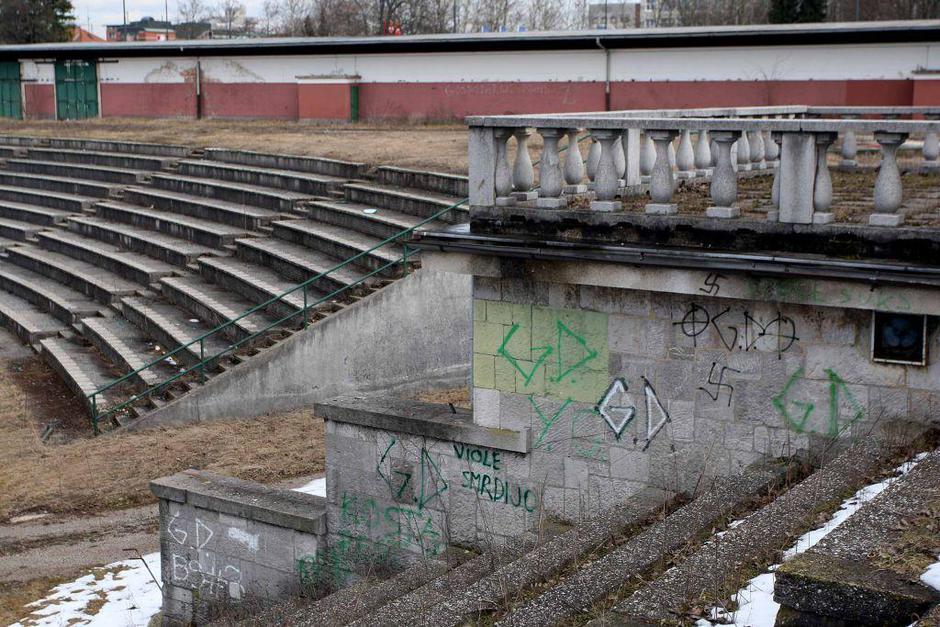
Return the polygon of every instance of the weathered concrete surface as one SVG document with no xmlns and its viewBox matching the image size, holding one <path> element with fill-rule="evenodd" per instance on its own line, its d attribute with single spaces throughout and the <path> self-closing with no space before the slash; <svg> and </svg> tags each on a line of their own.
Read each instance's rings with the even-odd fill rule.
<svg viewBox="0 0 940 627">
<path fill-rule="evenodd" d="M 877 561 L 904 554 L 904 534 L 912 521 L 940 504 L 940 451 L 934 451 L 921 461 L 906 475 L 895 480 L 885 491 L 865 505 L 848 520 L 807 552 L 782 565 L 776 572 L 775 601 L 798 612 L 815 616 L 817 621 L 836 619 L 859 625 L 907 625 L 940 599 L 939 593 Z"/>
<path fill-rule="evenodd" d="M 206 385 L 151 413 L 134 427 L 146 427 L 223 418 L 244 418 L 311 405 L 324 399 L 347 393 L 376 391 L 399 392 L 465 385 L 469 368 L 470 308 L 470 285 L 468 277 L 419 270 L 283 341 L 209 381 Z"/>
</svg>

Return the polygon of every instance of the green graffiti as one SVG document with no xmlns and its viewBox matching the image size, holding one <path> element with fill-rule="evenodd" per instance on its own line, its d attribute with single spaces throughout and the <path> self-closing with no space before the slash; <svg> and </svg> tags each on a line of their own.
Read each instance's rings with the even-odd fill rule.
<svg viewBox="0 0 940 627">
<path fill-rule="evenodd" d="M 393 493 L 395 499 L 400 499 L 408 486 L 412 477 L 411 473 L 390 468 L 391 473 L 401 478 L 401 482 L 400 486 L 396 488 L 391 477 L 383 471 L 383 465 L 391 450 L 398 441 L 393 437 L 376 466 L 376 472 L 383 480 L 387 485 L 391 493 Z"/>
<path fill-rule="evenodd" d="M 833 369 L 825 369 L 829 384 L 829 409 L 827 429 L 827 435 L 834 438 L 839 436 L 843 431 L 863 417 L 865 411 L 852 393 L 845 381 Z M 805 369 L 800 367 L 789 379 L 779 394 L 772 399 L 772 404 L 785 420 L 790 428 L 799 433 L 807 433 L 807 423 L 816 410 L 816 404 L 810 401 L 791 400 L 789 396 L 797 381 L 802 378 Z M 844 426 L 840 427 L 841 414 L 840 407 L 840 398 L 843 394 L 854 413 Z"/>
<path fill-rule="evenodd" d="M 582 421 L 587 421 L 589 425 L 595 425 L 598 420 L 602 418 L 595 408 L 577 410 L 572 416 L 571 423 L 571 440 L 573 445 L 572 452 L 576 456 L 599 461 L 607 461 L 607 456 L 603 451 L 604 441 L 599 434 L 588 437 L 578 435 L 576 429 L 577 424 Z M 587 441 L 583 446 L 582 441 Z"/>
<path fill-rule="evenodd" d="M 448 489 L 448 484 L 437 465 L 433 460 L 426 449 L 422 447 L 421 452 L 421 483 L 420 496 L 417 498 L 418 508 L 422 509 L 430 502 Z M 433 491 L 429 490 L 433 487 Z"/>
<path fill-rule="evenodd" d="M 579 368 L 598 356 L 598 352 L 587 345 L 585 338 L 575 333 L 559 319 L 556 323 L 557 329 L 556 351 L 557 361 L 557 375 L 552 380 L 559 383 Z M 571 340 L 575 343 L 578 358 L 573 364 L 569 358 L 567 365 L 564 362 L 566 354 L 563 344 L 570 344 Z"/>
<path fill-rule="evenodd" d="M 547 417 L 538 406 L 534 399 L 534 395 L 529 395 L 528 398 L 536 413 L 540 422 L 541 426 L 540 430 L 533 445 L 533 448 L 540 448 L 545 438 L 550 430 L 558 420 L 567 407 L 571 404 L 572 399 L 566 399 L 558 409 L 551 417 Z M 551 444 L 548 443 L 547 450 L 551 450 Z"/>
<path fill-rule="evenodd" d="M 536 373 L 553 351 L 552 347 L 548 346 L 536 347 L 532 347 L 530 351 L 540 351 L 539 355 L 529 372 L 522 368 L 518 359 L 509 353 L 507 346 L 510 341 L 520 327 L 519 323 L 514 323 L 506 334 L 504 339 L 497 351 L 497 354 L 505 358 L 512 366 L 517 371 L 522 375 L 526 386 L 529 384 Z"/>
</svg>

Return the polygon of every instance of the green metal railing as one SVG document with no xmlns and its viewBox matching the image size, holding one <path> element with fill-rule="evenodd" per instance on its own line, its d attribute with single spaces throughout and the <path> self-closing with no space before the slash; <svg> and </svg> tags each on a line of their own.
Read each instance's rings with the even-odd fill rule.
<svg viewBox="0 0 940 627">
<path fill-rule="evenodd" d="M 404 243 L 401 257 L 385 264 L 355 281 L 336 290 L 308 304 L 308 287 L 315 282 L 386 246 L 410 236 L 419 228 L 468 202 L 469 198 L 463 199 L 437 212 L 413 226 L 391 236 L 370 249 L 362 252 L 284 292 L 246 311 L 237 317 L 222 324 L 135 370 L 86 395 L 91 404 L 93 427 L 95 435 L 100 433 L 99 425 L 101 421 L 162 390 L 172 383 L 198 371 L 200 380 L 206 381 L 206 368 L 214 361 L 296 317 L 302 314 L 304 329 L 309 324 L 308 312 L 331 299 L 360 285 L 370 278 L 401 263 L 403 272 L 407 272 L 409 258 L 418 254 L 419 250 L 410 250 Z M 106 392 L 130 380 L 143 371 L 158 365 L 170 358 L 199 344 L 200 359 L 194 366 L 187 368 L 140 393 L 132 395 L 129 399 L 99 412 L 98 399 Z M 303 291 L 303 308 L 271 323 L 210 356 L 205 356 L 206 339 L 232 327 L 239 321 L 284 299 L 297 291 Z M 577 139 L 578 143 L 592 136 L 589 132 Z M 568 149 L 566 145 L 558 149 L 559 154 Z M 533 166 L 540 163 L 540 159 L 533 162 Z"/>
<path fill-rule="evenodd" d="M 302 316 L 304 329 L 308 326 L 310 311 L 336 297 L 361 285 L 371 278 L 398 265 L 402 266 L 403 272 L 407 272 L 408 260 L 420 252 L 403 244 L 401 256 L 364 275 L 352 283 L 347 284 L 312 302 L 308 302 L 311 285 L 335 272 L 348 266 L 379 249 L 411 236 L 418 228 L 441 217 L 468 202 L 469 198 L 464 198 L 412 226 L 385 239 L 375 246 L 346 259 L 341 263 L 250 309 L 137 369 L 120 377 L 87 395 L 91 406 L 93 428 L 96 435 L 100 433 L 100 422 L 138 402 L 160 392 L 172 383 L 197 372 L 201 381 L 206 381 L 206 369 L 215 361 L 295 318 Z M 130 381 L 140 373 L 156 366 L 174 356 L 197 347 L 199 351 L 199 362 L 181 371 L 116 405 L 101 409 L 98 402 L 106 392 Z M 225 331 L 247 317 L 280 302 L 299 291 L 303 293 L 303 308 L 270 323 L 247 336 L 229 344 L 225 348 L 207 356 L 206 351 L 207 340 Z"/>
</svg>

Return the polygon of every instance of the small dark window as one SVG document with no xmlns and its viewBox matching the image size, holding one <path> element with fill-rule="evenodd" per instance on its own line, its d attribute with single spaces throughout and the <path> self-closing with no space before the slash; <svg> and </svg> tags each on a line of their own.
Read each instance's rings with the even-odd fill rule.
<svg viewBox="0 0 940 627">
<path fill-rule="evenodd" d="M 927 362 L 927 317 L 923 315 L 877 312 L 873 312 L 872 335 L 872 359 L 877 362 L 881 362 L 924 366 Z"/>
</svg>

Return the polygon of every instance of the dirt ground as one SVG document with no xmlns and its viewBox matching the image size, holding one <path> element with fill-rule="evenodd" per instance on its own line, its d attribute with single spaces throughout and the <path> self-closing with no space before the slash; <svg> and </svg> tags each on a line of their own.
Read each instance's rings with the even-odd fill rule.
<svg viewBox="0 0 940 627">
<path fill-rule="evenodd" d="M 393 124 L 366 123 L 325 125 L 306 122 L 245 120 L 189 120 L 119 119 L 112 118 L 75 121 L 19 121 L 0 118 L 0 135 L 17 135 L 50 137 L 91 138 L 184 145 L 195 147 L 221 147 L 275 153 L 320 156 L 366 163 L 371 166 L 390 165 L 465 174 L 467 170 L 467 129 L 461 125 L 407 123 Z"/>
</svg>

